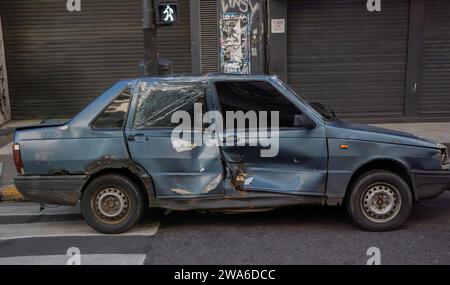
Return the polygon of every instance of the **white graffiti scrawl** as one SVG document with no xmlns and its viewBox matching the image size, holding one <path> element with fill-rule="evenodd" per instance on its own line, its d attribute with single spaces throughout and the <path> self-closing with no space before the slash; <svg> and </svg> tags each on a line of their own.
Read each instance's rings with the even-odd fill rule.
<svg viewBox="0 0 450 285">
<path fill-rule="evenodd" d="M 233 10 L 237 9 L 242 13 L 247 13 L 249 12 L 253 14 L 260 8 L 260 4 L 258 1 L 246 0 L 221 0 L 222 8 L 222 12 L 224 13 L 228 12 L 229 9 Z"/>
<path fill-rule="evenodd" d="M 261 65 L 258 59 L 262 58 L 263 42 L 262 43 L 263 23 L 261 5 L 261 0 L 221 0 L 220 27 L 220 61 L 221 71 L 227 73 L 250 74 L 258 71 L 262 69 Z"/>
<path fill-rule="evenodd" d="M 0 124 L 1 124 L 9 120 L 11 116 L 10 112 L 9 99 L 8 91 L 7 78 L 5 59 L 5 54 L 4 49 L 2 29 L 1 22 L 1 17 L 0 20 Z"/>
</svg>

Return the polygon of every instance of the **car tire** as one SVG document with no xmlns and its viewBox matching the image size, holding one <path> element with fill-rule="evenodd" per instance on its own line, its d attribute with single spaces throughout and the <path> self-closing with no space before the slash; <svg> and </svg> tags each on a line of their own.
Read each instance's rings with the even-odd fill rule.
<svg viewBox="0 0 450 285">
<path fill-rule="evenodd" d="M 138 221 L 142 215 L 144 204 L 144 200 L 138 187 L 135 182 L 123 175 L 111 174 L 98 177 L 88 185 L 83 193 L 81 200 L 81 210 L 84 218 L 89 225 L 94 229 L 99 232 L 107 234 L 116 234 L 125 232 L 134 226 Z"/>
<path fill-rule="evenodd" d="M 365 230 L 374 231 L 387 231 L 394 230 L 401 226 L 408 217 L 411 211 L 413 204 L 413 200 L 412 193 L 410 188 L 403 178 L 393 172 L 382 170 L 373 170 L 360 176 L 353 184 L 347 197 L 347 210 L 354 223 Z"/>
</svg>

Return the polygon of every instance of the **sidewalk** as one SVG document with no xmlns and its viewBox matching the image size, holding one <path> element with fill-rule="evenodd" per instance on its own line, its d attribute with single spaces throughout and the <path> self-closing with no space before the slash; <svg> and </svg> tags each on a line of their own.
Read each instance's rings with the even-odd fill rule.
<svg viewBox="0 0 450 285">
<path fill-rule="evenodd" d="M 432 139 L 447 145 L 448 148 L 450 145 L 450 122 L 434 122 L 430 123 L 410 123 L 388 124 L 378 124 L 373 126 L 376 126 L 406 132 L 418 135 L 424 137 Z"/>
<path fill-rule="evenodd" d="M 3 194 L 3 200 L 21 200 L 21 196 L 15 189 L 13 185 L 13 179 L 16 174 L 16 172 L 11 153 L 12 149 L 12 141 L 14 128 L 39 123 L 41 120 L 23 120 L 21 121 L 11 121 L 1 126 L 0 127 L 0 197 L 1 199 Z M 431 123 L 407 123 L 385 124 L 373 124 L 375 126 L 412 133 L 421 136 L 436 140 L 450 147 L 450 122 L 446 122 L 438 123 L 435 122 Z"/>
</svg>

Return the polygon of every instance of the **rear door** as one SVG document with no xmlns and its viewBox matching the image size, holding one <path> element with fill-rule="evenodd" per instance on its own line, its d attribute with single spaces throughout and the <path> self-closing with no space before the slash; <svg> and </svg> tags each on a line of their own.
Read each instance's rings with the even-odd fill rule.
<svg viewBox="0 0 450 285">
<path fill-rule="evenodd" d="M 206 83 L 198 81 L 184 82 L 174 80 L 158 82 L 143 81 L 136 84 L 133 90 L 133 96 L 132 107 L 130 111 L 125 132 L 129 149 L 132 159 L 148 171 L 154 182 L 157 198 L 174 197 L 219 196 L 223 195 L 222 181 L 224 177 L 219 145 L 208 146 L 203 143 L 198 135 L 202 134 L 203 126 L 201 122 L 202 114 L 209 108 L 206 95 Z M 191 130 L 184 129 L 184 133 L 176 136 L 172 135 L 180 128 L 180 123 L 186 123 L 192 126 Z"/>
<path fill-rule="evenodd" d="M 308 112 L 295 96 L 281 85 L 262 80 L 219 80 L 211 83 L 211 89 L 215 95 L 216 104 L 226 121 L 224 134 L 221 139 L 223 143 L 221 150 L 228 166 L 232 170 L 233 178 L 238 189 L 246 191 L 257 191 L 320 196 L 324 195 L 327 172 L 327 145 L 323 123 L 316 118 L 316 124 L 314 128 L 296 127 L 294 123 L 295 117 Z M 236 112 L 243 112 L 246 122 L 240 125 L 235 120 L 233 129 L 229 123 L 234 120 L 228 116 L 234 113 L 234 118 L 239 117 Z M 264 129 L 261 125 L 265 119 L 262 115 L 265 111 L 267 115 L 267 134 L 260 134 Z M 272 112 L 278 112 L 279 119 L 277 125 L 272 116 Z M 257 117 L 257 124 L 249 122 Z M 263 142 L 262 138 L 271 138 Z M 251 112 L 256 113 L 252 117 Z M 278 126 L 278 130 L 273 128 Z"/>
</svg>

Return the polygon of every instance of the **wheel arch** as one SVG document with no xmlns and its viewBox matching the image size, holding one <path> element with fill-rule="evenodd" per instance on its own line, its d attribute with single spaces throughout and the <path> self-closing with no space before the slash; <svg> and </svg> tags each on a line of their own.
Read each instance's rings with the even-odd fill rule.
<svg viewBox="0 0 450 285">
<path fill-rule="evenodd" d="M 347 186 L 345 194 L 344 201 L 346 201 L 353 185 L 359 177 L 365 173 L 374 170 L 387 170 L 399 175 L 408 185 L 410 189 L 414 202 L 416 199 L 415 189 L 410 175 L 407 170 L 408 168 L 401 162 L 393 159 L 383 158 L 378 158 L 365 163 L 358 167 L 356 171 L 352 175 Z"/>
<path fill-rule="evenodd" d="M 100 169 L 93 173 L 89 174 L 88 178 L 84 184 L 81 190 L 81 198 L 85 190 L 90 183 L 99 177 L 109 174 L 117 174 L 122 175 L 130 179 L 137 184 L 144 200 L 146 206 L 149 206 L 151 199 L 155 197 L 154 183 L 151 177 L 143 168 L 136 164 L 134 164 L 127 167 L 108 167 Z"/>
</svg>

